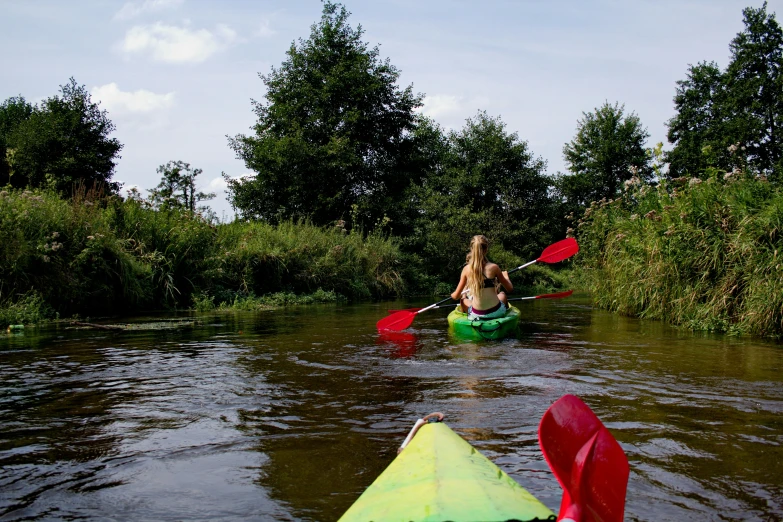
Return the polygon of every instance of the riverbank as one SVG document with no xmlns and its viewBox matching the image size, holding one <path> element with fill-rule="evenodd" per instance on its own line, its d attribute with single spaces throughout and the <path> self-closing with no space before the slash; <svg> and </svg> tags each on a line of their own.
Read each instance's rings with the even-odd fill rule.
<svg viewBox="0 0 783 522">
<path fill-rule="evenodd" d="M 651 186 L 636 181 L 628 184 L 622 196 L 614 200 L 594 202 L 577 223 L 574 232 L 581 246 L 574 275 L 580 286 L 589 290 L 597 306 L 624 315 L 659 320 L 696 330 L 783 338 L 783 196 L 779 188 L 763 179 L 737 171 L 718 176 L 715 172 L 705 180 L 697 178 L 681 178 Z"/>
<path fill-rule="evenodd" d="M 0 324 L 36 323 L 44 320 L 75 315 L 100 316 L 136 313 L 148 310 L 234 307 L 242 310 L 253 306 L 335 301 L 341 298 L 381 298 L 406 291 L 402 276 L 403 256 L 394 239 L 377 234 L 350 233 L 339 227 L 317 227 L 304 222 L 288 222 L 275 226 L 251 222 L 213 223 L 192 212 L 156 210 L 141 200 L 115 198 L 91 198 L 88 193 L 66 201 L 47 191 L 0 190 Z"/>
<path fill-rule="evenodd" d="M 37 323 L 61 317 L 108 317 L 160 310 L 245 310 L 346 300 L 374 300 L 403 295 L 446 295 L 452 291 L 459 269 L 448 271 L 431 256 L 403 251 L 402 240 L 380 232 L 348 231 L 340 225 L 323 227 L 304 222 L 286 222 L 276 225 L 258 222 L 236 221 L 229 223 L 212 222 L 191 211 L 154 209 L 144 200 L 99 197 L 86 192 L 66 200 L 50 192 L 4 189 L 0 197 L 0 326 Z M 534 295 L 564 288 L 565 278 L 547 267 L 534 266 L 515 276 L 515 286 Z M 517 266 L 526 260 L 498 245 L 493 251 L 494 260 L 504 266 Z M 462 244 L 450 254 L 464 256 Z"/>
</svg>

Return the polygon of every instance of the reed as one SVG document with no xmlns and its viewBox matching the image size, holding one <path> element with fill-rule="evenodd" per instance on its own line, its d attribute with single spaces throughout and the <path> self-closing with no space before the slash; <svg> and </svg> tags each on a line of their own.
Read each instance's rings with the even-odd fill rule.
<svg viewBox="0 0 783 522">
<path fill-rule="evenodd" d="M 780 256 L 783 252 L 783 195 L 777 186 L 742 172 L 732 172 L 723 177 L 713 176 L 706 181 L 682 178 L 653 187 L 636 182 L 629 185 L 621 198 L 611 201 L 595 202 L 578 222 L 575 233 L 580 242 L 577 276 L 590 290 L 598 306 L 627 315 L 657 319 L 698 330 L 780 337 L 783 333 L 783 267 Z"/>
<path fill-rule="evenodd" d="M 99 191 L 81 191 L 70 200 L 62 200 L 53 192 L 0 189 L 0 321 L 9 323 L 39 320 L 57 314 L 105 315 L 155 309 L 196 307 L 206 309 L 223 306 L 271 306 L 329 300 L 340 295 L 353 298 L 380 297 L 405 290 L 399 270 L 402 263 L 399 249 L 395 241 L 377 234 L 348 233 L 338 227 L 317 227 L 304 222 L 276 225 L 242 222 L 218 225 L 187 211 L 158 211 L 139 200 L 102 197 Z"/>
<path fill-rule="evenodd" d="M 374 234 L 347 233 L 339 227 L 322 228 L 303 222 L 285 222 L 275 226 L 264 223 L 235 223 L 220 227 L 218 242 L 221 248 L 212 263 L 213 281 L 224 288 L 236 289 L 248 295 L 260 295 L 282 291 L 306 295 L 323 288 L 353 298 L 378 297 L 400 292 L 405 288 L 397 270 L 401 263 L 399 249 L 393 240 Z"/>
</svg>

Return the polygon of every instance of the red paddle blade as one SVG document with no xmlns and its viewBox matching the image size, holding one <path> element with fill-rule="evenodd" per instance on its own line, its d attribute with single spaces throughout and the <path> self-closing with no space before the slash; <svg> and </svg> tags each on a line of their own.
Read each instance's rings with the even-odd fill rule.
<svg viewBox="0 0 783 522">
<path fill-rule="evenodd" d="M 535 299 L 551 299 L 564 298 L 569 296 L 573 294 L 573 290 L 569 290 L 561 292 L 557 293 L 547 294 L 540 295 L 535 297 Z"/>
<path fill-rule="evenodd" d="M 573 395 L 565 395 L 553 404 L 543 416 L 539 426 L 539 444 L 546 460 L 564 491 L 558 520 L 567 517 L 588 522 L 622 522 L 623 518 L 629 469 L 627 458 L 619 444 L 585 403 Z"/>
<path fill-rule="evenodd" d="M 392 330 L 396 331 L 403 330 L 409 327 L 412 323 L 417 312 L 406 311 L 408 310 L 402 310 L 386 317 L 380 320 L 376 323 L 377 328 L 379 331 L 388 330 Z"/>
<path fill-rule="evenodd" d="M 578 244 L 575 238 L 566 238 L 547 247 L 542 253 L 540 257 L 536 260 L 537 262 L 554 263 L 561 261 L 572 256 L 577 253 L 579 249 Z"/>
</svg>

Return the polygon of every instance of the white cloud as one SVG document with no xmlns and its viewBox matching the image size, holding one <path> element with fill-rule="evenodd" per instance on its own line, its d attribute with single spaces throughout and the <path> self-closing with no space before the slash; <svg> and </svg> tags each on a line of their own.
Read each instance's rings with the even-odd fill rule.
<svg viewBox="0 0 783 522">
<path fill-rule="evenodd" d="M 114 20 L 125 20 L 134 18 L 145 13 L 159 12 L 163 10 L 177 7 L 183 4 L 184 0 L 145 0 L 142 2 L 126 2 L 118 12 L 114 16 Z"/>
<path fill-rule="evenodd" d="M 265 20 L 261 22 L 258 30 L 255 32 L 255 36 L 263 38 L 268 38 L 276 34 L 276 31 L 271 28 L 269 20 Z"/>
<path fill-rule="evenodd" d="M 226 180 L 222 176 L 212 179 L 209 184 L 209 190 L 220 191 L 227 191 L 228 187 Z M 240 175 L 230 176 L 231 180 L 241 180 L 253 178 L 256 176 L 256 172 L 246 172 Z"/>
<path fill-rule="evenodd" d="M 218 177 L 211 180 L 208 187 L 208 190 L 215 191 L 227 191 L 227 184 L 226 180 L 222 177 Z"/>
<path fill-rule="evenodd" d="M 463 109 L 462 104 L 463 98 L 461 97 L 449 95 L 435 95 L 431 96 L 426 96 L 423 101 L 423 106 L 420 110 L 424 115 L 434 119 L 444 115 L 457 112 Z"/>
<path fill-rule="evenodd" d="M 181 27 L 166 25 L 159 22 L 153 25 L 136 26 L 128 30 L 123 41 L 120 45 L 120 50 L 128 54 L 148 54 L 156 61 L 173 63 L 180 62 L 202 62 L 217 52 L 229 46 L 237 40 L 237 33 L 228 26 L 221 24 L 212 32 L 205 29 L 193 30 L 187 27 Z"/>
<path fill-rule="evenodd" d="M 157 112 L 168 109 L 175 103 L 175 91 L 164 94 L 157 94 L 147 90 L 141 89 L 134 91 L 121 91 L 116 83 L 113 82 L 105 85 L 93 87 L 91 91 L 91 97 L 101 102 L 101 107 L 113 114 L 129 114 Z"/>
</svg>

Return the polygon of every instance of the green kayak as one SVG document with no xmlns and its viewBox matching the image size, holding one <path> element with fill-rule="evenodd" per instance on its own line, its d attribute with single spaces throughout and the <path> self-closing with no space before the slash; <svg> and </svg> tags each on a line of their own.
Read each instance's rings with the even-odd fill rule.
<svg viewBox="0 0 783 522">
<path fill-rule="evenodd" d="M 461 311 L 458 305 L 447 317 L 450 329 L 457 337 L 476 340 L 487 339 L 500 339 L 508 336 L 514 333 L 518 327 L 520 316 L 520 310 L 512 305 L 506 315 L 500 318 L 484 320 L 469 320 L 467 314 Z"/>
<path fill-rule="evenodd" d="M 406 447 L 340 518 L 341 522 L 368 521 L 510 521 L 554 520 L 554 513 L 443 423 L 427 423 L 423 423 Z"/>
</svg>

